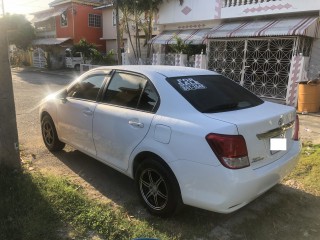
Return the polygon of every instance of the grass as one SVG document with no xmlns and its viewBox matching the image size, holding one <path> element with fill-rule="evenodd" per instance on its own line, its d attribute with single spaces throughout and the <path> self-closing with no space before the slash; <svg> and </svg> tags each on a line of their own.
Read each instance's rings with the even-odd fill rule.
<svg viewBox="0 0 320 240">
<path fill-rule="evenodd" d="M 4 240 L 9 239 L 83 239 L 130 239 L 140 237 L 156 237 L 162 239 L 175 239 L 175 236 L 169 236 L 154 229 L 149 223 L 130 218 L 122 209 L 115 207 L 110 204 L 102 204 L 88 199 L 80 188 L 66 179 L 61 179 L 51 176 L 44 176 L 38 173 L 32 173 L 25 171 L 14 171 L 1 167 L 0 172 L 0 239 Z"/>
<path fill-rule="evenodd" d="M 22 240 L 54 239 L 132 239 L 140 237 L 148 237 L 162 239 L 229 239 L 253 239 L 265 240 L 272 239 L 284 240 L 301 239 L 319 239 L 320 233 L 320 145 L 304 145 L 300 160 L 294 171 L 283 181 L 290 184 L 279 185 L 242 209 L 230 215 L 219 214 L 192 208 L 187 208 L 174 218 L 166 220 L 150 216 L 135 218 L 128 215 L 126 208 L 122 208 L 111 203 L 102 203 L 96 200 L 89 199 L 83 189 L 66 178 L 61 178 L 41 174 L 36 171 L 30 171 L 28 164 L 24 168 L 29 170 L 13 171 L 0 166 L 0 239 L 5 240 L 24 239 Z"/>
<path fill-rule="evenodd" d="M 297 166 L 291 174 L 286 179 L 292 179 L 300 183 L 304 189 L 320 197 L 320 145 L 306 144 L 303 148 L 301 153 L 301 157 L 299 162 Z"/>
</svg>

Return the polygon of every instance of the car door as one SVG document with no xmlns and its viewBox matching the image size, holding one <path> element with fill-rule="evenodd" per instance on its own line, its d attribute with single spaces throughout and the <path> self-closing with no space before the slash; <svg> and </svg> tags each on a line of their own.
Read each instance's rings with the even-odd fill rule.
<svg viewBox="0 0 320 240">
<path fill-rule="evenodd" d="M 94 146 L 92 134 L 92 124 L 93 114 L 97 104 L 96 100 L 106 75 L 104 74 L 93 74 L 85 77 L 67 89 L 67 95 L 66 100 L 59 101 L 59 105 L 57 108 L 59 135 L 60 139 L 80 150 L 92 155 L 96 155 L 96 151 Z"/>
<path fill-rule="evenodd" d="M 126 170 L 128 167 L 128 160 L 133 150 L 143 139 L 146 135 L 149 129 L 159 101 L 158 95 L 154 87 L 148 79 L 143 76 L 135 74 L 120 71 L 116 71 L 112 77 L 100 104 L 98 104 L 95 110 L 93 122 L 93 136 L 98 158 L 106 163 L 115 167 L 121 170 Z"/>
</svg>

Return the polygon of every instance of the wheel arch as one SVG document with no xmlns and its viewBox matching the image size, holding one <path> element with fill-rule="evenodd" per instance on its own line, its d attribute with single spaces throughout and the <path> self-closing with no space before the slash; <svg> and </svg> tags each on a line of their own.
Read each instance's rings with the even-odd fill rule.
<svg viewBox="0 0 320 240">
<path fill-rule="evenodd" d="M 171 173 L 180 189 L 178 189 L 181 196 L 181 192 L 180 185 L 177 178 L 175 174 L 171 168 L 168 164 L 163 158 L 156 154 L 152 152 L 148 151 L 143 151 L 145 152 L 139 152 L 141 153 L 137 154 L 133 161 L 132 168 L 132 175 L 135 180 L 135 175 L 138 168 L 144 161 L 148 161 L 147 158 L 152 158 L 158 160 L 161 165 L 163 166 Z"/>
<path fill-rule="evenodd" d="M 47 116 L 51 117 L 52 120 L 52 118 L 50 114 L 46 111 L 42 111 L 44 112 L 41 112 L 40 117 L 40 121 L 42 121 L 42 119 L 46 116 Z"/>
</svg>

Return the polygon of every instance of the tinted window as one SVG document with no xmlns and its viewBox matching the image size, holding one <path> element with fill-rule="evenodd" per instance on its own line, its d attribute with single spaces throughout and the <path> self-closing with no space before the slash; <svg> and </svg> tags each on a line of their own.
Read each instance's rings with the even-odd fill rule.
<svg viewBox="0 0 320 240">
<path fill-rule="evenodd" d="M 68 90 L 68 97 L 78 98 L 82 99 L 95 101 L 97 98 L 100 89 L 103 83 L 103 81 L 105 77 L 104 75 L 94 75 L 96 76 L 91 76 L 79 82 L 78 82 L 69 89 Z"/>
<path fill-rule="evenodd" d="M 204 76 L 193 76 L 183 77 L 167 78 L 167 81 L 192 105 L 199 111 L 205 113 L 228 111 L 242 109 L 256 106 L 261 104 L 264 102 L 252 93 L 226 77 L 219 75 L 208 75 Z"/>
<path fill-rule="evenodd" d="M 147 81 L 145 78 L 135 75 L 124 73 L 120 73 L 116 72 L 111 80 L 106 93 L 104 97 L 103 102 L 121 106 L 133 108 L 136 108 L 140 99 L 141 94 L 144 88 Z"/>
<path fill-rule="evenodd" d="M 154 111 L 159 99 L 158 96 L 158 95 L 153 85 L 149 82 L 147 82 L 146 86 L 142 94 L 138 105 L 138 109 L 145 111 L 149 111 L 150 112 Z"/>
</svg>

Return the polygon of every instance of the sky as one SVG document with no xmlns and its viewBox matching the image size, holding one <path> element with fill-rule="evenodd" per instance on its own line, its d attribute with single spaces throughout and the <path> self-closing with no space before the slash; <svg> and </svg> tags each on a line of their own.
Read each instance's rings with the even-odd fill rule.
<svg viewBox="0 0 320 240">
<path fill-rule="evenodd" d="M 23 14 L 28 15 L 28 14 L 46 9 L 50 8 L 49 7 L 48 3 L 52 2 L 53 0 L 0 0 L 0 7 L 1 5 L 1 1 L 3 1 L 5 13 L 9 13 L 14 14 L 12 13 Z M 1 8 L 1 12 L 2 14 L 2 10 Z"/>
</svg>

